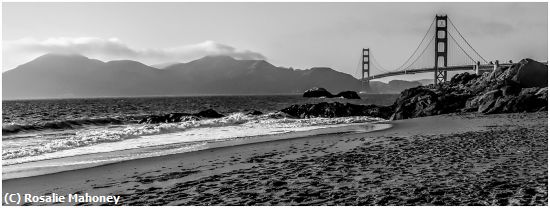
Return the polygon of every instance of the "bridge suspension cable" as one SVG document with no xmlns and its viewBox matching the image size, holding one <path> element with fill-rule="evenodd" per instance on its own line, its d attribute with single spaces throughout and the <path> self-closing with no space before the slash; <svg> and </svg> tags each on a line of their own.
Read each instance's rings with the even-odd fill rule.
<svg viewBox="0 0 550 208">
<path fill-rule="evenodd" d="M 360 78 L 362 75 L 362 69 L 361 65 L 363 62 L 362 58 L 362 54 L 360 55 L 359 55 L 357 64 L 356 69 L 356 73 Z"/>
<path fill-rule="evenodd" d="M 426 46 L 422 51 L 420 54 L 413 62 L 403 69 L 404 71 L 405 69 L 405 71 L 409 69 L 421 59 L 419 58 L 422 58 L 425 53 L 426 52 L 429 47 L 430 49 L 431 43 L 435 40 L 435 36 L 433 36 Z"/>
<path fill-rule="evenodd" d="M 377 59 L 371 59 L 374 61 L 372 61 L 374 68 L 379 70 L 379 71 L 387 73 L 392 72 L 388 70 L 381 66 L 376 60 Z"/>
<path fill-rule="evenodd" d="M 432 27 L 436 21 L 435 22 L 435 18 L 434 18 L 431 23 L 429 27 L 421 41 L 413 52 L 405 62 L 400 66 L 394 70 L 392 71 L 399 71 L 404 69 L 406 68 L 401 68 L 404 66 L 411 60 L 418 51 L 428 36 L 430 32 L 432 29 Z M 428 44 L 429 46 L 429 43 Z"/>
<path fill-rule="evenodd" d="M 450 34 L 448 34 L 451 39 L 456 43 L 456 45 L 471 61 L 475 63 L 478 60 L 476 60 L 469 55 L 462 47 L 463 46 L 460 46 L 454 37 L 449 33 Z"/>
<path fill-rule="evenodd" d="M 370 52 L 371 53 L 370 55 L 373 65 L 375 69 L 379 69 L 380 71 L 388 73 L 392 71 L 388 70 L 380 65 L 379 62 L 377 62 L 373 53 L 371 52 Z"/>
<path fill-rule="evenodd" d="M 420 42 L 404 63 L 395 69 L 389 70 L 385 68 L 376 60 L 371 51 L 369 54 L 369 59 L 372 69 L 369 74 L 370 79 L 406 74 L 410 71 L 410 73 L 436 72 L 436 76 L 435 80 L 446 80 L 446 73 L 440 77 L 437 76 L 440 71 L 456 70 L 459 68 L 472 68 L 479 61 L 490 63 L 483 57 L 479 53 L 464 37 L 453 22 L 446 15 L 442 16 L 440 15 L 434 18 Z M 429 47 L 431 49 L 435 48 L 435 53 L 427 53 Z M 445 23 L 449 22 L 450 27 Z M 434 66 L 434 60 L 436 65 Z"/>
<path fill-rule="evenodd" d="M 456 31 L 462 39 L 477 55 L 479 57 L 486 63 L 488 63 L 488 61 L 477 52 L 477 50 L 471 46 L 471 45 L 464 37 L 457 28 L 454 24 L 450 18 L 448 18 L 450 24 L 455 31 L 456 29 Z M 466 53 L 465 50 L 464 52 Z"/>
</svg>

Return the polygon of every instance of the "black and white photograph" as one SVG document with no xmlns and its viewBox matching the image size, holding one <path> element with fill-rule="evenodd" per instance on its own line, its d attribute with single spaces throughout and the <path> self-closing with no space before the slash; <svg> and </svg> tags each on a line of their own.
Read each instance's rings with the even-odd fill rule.
<svg viewBox="0 0 550 208">
<path fill-rule="evenodd" d="M 2 2 L 2 90 L 2 206 L 367 206 L 548 206 L 548 1 L 530 2 L 67 2 L 9 2 Z"/>
</svg>

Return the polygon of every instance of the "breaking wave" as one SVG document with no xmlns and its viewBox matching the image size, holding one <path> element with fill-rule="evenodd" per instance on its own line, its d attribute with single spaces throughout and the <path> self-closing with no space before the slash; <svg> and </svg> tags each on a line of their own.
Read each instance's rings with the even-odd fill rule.
<svg viewBox="0 0 550 208">
<path fill-rule="evenodd" d="M 115 118 L 92 118 L 88 119 L 80 119 L 57 121 L 53 121 L 37 124 L 2 124 L 2 134 L 5 135 L 16 134 L 16 133 L 37 131 L 48 130 L 73 129 L 88 125 L 102 125 L 123 124 L 122 120 Z"/>
<path fill-rule="evenodd" d="M 214 131 L 220 127 L 227 127 L 222 135 L 226 139 L 230 139 L 235 131 L 239 133 L 234 137 L 247 136 L 257 136 L 263 134 L 283 133 L 310 129 L 327 127 L 331 125 L 357 123 L 368 123 L 382 120 L 382 119 L 364 116 L 353 117 L 296 119 L 287 117 L 284 113 L 276 112 L 257 116 L 247 115 L 243 113 L 235 113 L 222 118 L 214 119 L 196 120 L 174 123 L 146 124 L 129 124 L 108 128 L 91 128 L 78 130 L 74 135 L 63 137 L 53 137 L 43 141 L 36 145 L 30 145 L 20 148 L 4 148 L 2 154 L 4 160 L 38 155 L 106 143 L 118 142 L 145 136 L 182 132 L 181 138 L 179 142 L 191 142 L 215 140 L 220 138 L 211 138 L 196 136 L 197 133 Z M 72 125 L 82 125 L 95 122 L 103 124 L 121 123 L 121 121 L 116 119 L 90 119 L 86 121 L 74 122 L 75 124 L 68 122 Z M 184 134 L 188 130 L 193 130 L 193 134 Z M 155 145 L 154 141 L 149 145 Z"/>
</svg>

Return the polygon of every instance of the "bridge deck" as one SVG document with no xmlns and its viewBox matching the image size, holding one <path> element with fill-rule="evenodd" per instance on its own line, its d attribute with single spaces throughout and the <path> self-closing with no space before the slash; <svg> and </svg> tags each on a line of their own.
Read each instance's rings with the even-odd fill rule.
<svg viewBox="0 0 550 208">
<path fill-rule="evenodd" d="M 422 68 L 409 70 L 380 74 L 372 76 L 366 78 L 364 79 L 371 80 L 376 79 L 393 76 L 409 74 L 425 73 L 430 72 L 434 72 L 435 69 L 432 67 L 430 68 Z M 467 70 L 474 71 L 475 69 L 475 65 L 461 65 L 459 66 L 450 66 L 443 68 L 439 68 L 440 70 L 449 71 L 469 71 Z M 480 64 L 479 69 L 484 71 L 491 70 L 493 69 L 493 65 L 481 65 Z M 501 64 L 498 66 L 503 66 L 507 67 L 513 65 L 508 63 L 509 64 Z"/>
</svg>

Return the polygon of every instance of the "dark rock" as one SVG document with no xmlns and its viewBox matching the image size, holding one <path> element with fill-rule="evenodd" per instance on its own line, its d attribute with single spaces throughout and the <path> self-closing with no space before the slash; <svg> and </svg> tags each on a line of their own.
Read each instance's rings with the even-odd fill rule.
<svg viewBox="0 0 550 208">
<path fill-rule="evenodd" d="M 323 88 L 313 88 L 304 92 L 303 97 L 307 97 L 324 98 L 330 98 L 339 97 L 347 99 L 361 99 L 357 92 L 353 91 L 345 91 L 341 92 L 336 95 L 334 95 L 325 89 Z"/>
<path fill-rule="evenodd" d="M 261 115 L 264 114 L 260 111 L 254 110 L 250 110 L 252 111 L 248 111 L 245 115 Z"/>
<path fill-rule="evenodd" d="M 548 78 L 548 69 L 547 65 L 530 59 L 523 59 L 517 64 L 512 66 L 513 69 L 508 69 L 511 71 L 516 71 L 515 69 L 517 68 L 517 72 L 515 74 L 511 74 L 512 77 L 510 79 L 525 88 L 536 87 L 547 87 L 548 85 L 547 76 Z"/>
<path fill-rule="evenodd" d="M 476 112 L 478 110 L 479 104 L 479 97 L 470 97 L 466 102 L 465 107 L 461 110 L 464 112 Z"/>
<path fill-rule="evenodd" d="M 151 115 L 141 119 L 138 123 L 143 124 L 147 124 L 168 123 L 172 123 L 190 121 L 195 121 L 200 120 L 199 117 L 206 118 L 219 118 L 224 116 L 211 109 L 209 109 L 195 114 L 183 113 L 173 113 L 162 115 Z"/>
<path fill-rule="evenodd" d="M 358 92 L 352 91 L 344 91 L 339 93 L 334 97 L 342 97 L 348 99 L 361 99 L 361 97 L 356 93 Z"/>
<path fill-rule="evenodd" d="M 547 76 L 548 72 L 546 64 L 535 61 L 531 59 L 524 59 L 520 61 L 520 62 L 509 67 L 508 68 L 504 67 L 499 68 L 491 73 L 485 80 L 486 82 L 497 81 L 504 81 L 513 82 L 519 85 L 523 88 L 538 87 L 544 87 L 548 86 L 547 80 Z"/>
<path fill-rule="evenodd" d="M 168 114 L 168 116 L 166 120 L 167 123 L 178 122 L 186 121 L 192 119 L 192 118 L 196 119 L 192 115 L 185 113 L 170 113 L 172 114 Z"/>
<path fill-rule="evenodd" d="M 450 83 L 455 84 L 466 84 L 472 80 L 478 78 L 479 76 L 475 74 L 465 73 L 461 73 L 463 74 L 458 74 L 451 78 Z"/>
<path fill-rule="evenodd" d="M 499 97 L 502 96 L 502 91 L 498 90 L 493 90 L 488 92 L 487 92 L 479 97 L 479 103 L 478 112 L 483 113 L 488 113 L 492 112 L 491 110 Z"/>
<path fill-rule="evenodd" d="M 471 96 L 471 95 L 467 93 L 455 92 L 449 92 L 451 93 L 441 95 L 439 96 L 437 101 L 435 110 L 434 114 L 443 114 L 457 112 L 464 108 L 466 104 L 466 102 Z"/>
<path fill-rule="evenodd" d="M 515 106 L 517 101 L 513 98 L 515 97 L 507 96 L 502 96 L 504 97 L 500 97 L 494 102 L 493 107 L 482 113 L 489 114 L 496 113 L 515 112 Z"/>
<path fill-rule="evenodd" d="M 544 87 L 546 88 L 542 88 L 535 94 L 540 101 L 543 102 L 543 101 L 546 102 L 548 101 L 548 87 Z M 545 104 L 540 108 L 539 107 L 538 111 L 547 111 L 549 105 Z"/>
<path fill-rule="evenodd" d="M 520 86 L 513 84 L 509 84 L 502 87 L 501 90 L 504 96 L 514 96 L 518 95 L 522 88 Z"/>
<path fill-rule="evenodd" d="M 330 92 L 323 88 L 311 88 L 313 89 L 306 90 L 303 95 L 303 97 L 317 97 L 315 98 L 323 97 L 330 98 L 334 96 L 330 93 Z"/>
<path fill-rule="evenodd" d="M 212 109 L 207 109 L 209 110 L 205 110 L 195 114 L 195 116 L 207 118 L 220 118 L 225 116 L 221 114 L 220 114 L 214 110 Z"/>
<path fill-rule="evenodd" d="M 534 87 L 532 88 L 525 88 L 521 89 L 519 96 L 534 95 L 540 90 L 540 88 Z"/>
<path fill-rule="evenodd" d="M 547 96 L 548 95 L 544 96 L 544 89 L 547 91 L 547 88 L 542 88 L 532 87 L 534 88 L 523 88 L 519 95 L 514 98 L 515 105 L 509 110 L 504 112 L 534 112 L 539 110 L 542 108 L 547 109 Z M 542 99 L 540 98 L 542 93 Z M 538 93 L 542 91 L 541 94 Z"/>
<path fill-rule="evenodd" d="M 188 121 L 195 120 L 199 120 L 197 117 L 191 114 L 185 113 L 170 113 L 172 114 L 160 115 L 154 115 L 148 116 L 145 118 L 141 119 L 138 123 L 142 124 L 145 123 L 149 124 L 164 123 L 170 123 Z"/>
<path fill-rule="evenodd" d="M 422 86 L 411 88 L 406 90 L 401 93 L 400 97 L 396 100 L 395 105 L 395 111 L 391 118 L 393 120 L 405 119 L 410 118 L 427 116 L 434 115 L 434 111 L 436 108 L 437 96 L 435 92 Z"/>
<path fill-rule="evenodd" d="M 490 97 L 493 95 L 489 95 L 489 99 L 487 96 L 482 97 L 486 99 L 486 103 L 481 104 L 478 111 L 486 114 L 499 113 L 526 112 L 531 112 L 543 110 L 547 110 L 547 98 L 542 95 L 544 92 L 544 88 L 523 88 L 518 95 L 513 96 L 508 96 L 500 95 L 497 97 Z M 541 94 L 537 93 L 541 92 Z"/>
<path fill-rule="evenodd" d="M 320 102 L 322 103 L 313 104 L 293 105 L 280 111 L 283 112 L 293 117 L 301 118 L 322 117 L 338 117 L 361 116 L 369 116 L 382 118 L 386 119 L 390 117 L 393 111 L 391 106 L 362 105 L 349 104 L 349 103 L 344 104 L 337 102 L 330 103 L 324 102 Z"/>
<path fill-rule="evenodd" d="M 543 87 L 545 88 L 541 88 L 536 94 L 537 95 L 539 99 L 548 100 L 548 87 Z"/>
<path fill-rule="evenodd" d="M 481 76 L 466 73 L 455 75 L 450 81 L 438 86 L 422 86 L 405 90 L 395 102 L 395 112 L 391 119 L 403 119 L 449 113 L 458 112 L 468 112 L 477 111 L 485 114 L 498 113 L 529 112 L 547 110 L 547 65 L 528 59 L 521 60 L 521 62 L 510 67 L 502 67 L 497 69 L 491 73 L 487 73 Z"/>
</svg>

